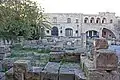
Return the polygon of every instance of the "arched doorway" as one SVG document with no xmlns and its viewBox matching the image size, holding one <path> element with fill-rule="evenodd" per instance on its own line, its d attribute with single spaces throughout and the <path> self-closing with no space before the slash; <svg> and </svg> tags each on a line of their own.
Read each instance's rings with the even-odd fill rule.
<svg viewBox="0 0 120 80">
<path fill-rule="evenodd" d="M 73 36 L 73 29 L 69 28 L 66 28 L 65 31 L 65 36 L 69 36 L 67 37 L 72 36 Z"/>
<path fill-rule="evenodd" d="M 51 35 L 56 36 L 58 36 L 58 28 L 57 27 L 53 27 L 51 31 Z"/>
<path fill-rule="evenodd" d="M 93 30 L 90 30 L 86 32 L 86 37 L 89 38 L 98 38 L 99 37 L 99 33 L 97 31 Z"/>
<path fill-rule="evenodd" d="M 105 39 L 109 39 L 116 38 L 114 33 L 110 30 L 106 28 L 103 28 L 102 33 L 102 37 L 107 38 Z"/>
</svg>

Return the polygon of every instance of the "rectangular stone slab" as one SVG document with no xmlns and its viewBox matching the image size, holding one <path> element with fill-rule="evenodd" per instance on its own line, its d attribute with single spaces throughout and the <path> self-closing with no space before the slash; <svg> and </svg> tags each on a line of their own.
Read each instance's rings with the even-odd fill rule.
<svg viewBox="0 0 120 80">
<path fill-rule="evenodd" d="M 74 70 L 71 70 L 67 68 L 60 68 L 59 76 L 59 80 L 74 80 L 75 76 L 74 74 Z"/>
<path fill-rule="evenodd" d="M 45 67 L 43 71 L 41 73 L 41 80 L 47 79 L 54 80 L 58 80 L 58 75 L 59 77 L 58 73 L 60 65 L 60 63 L 54 62 L 48 62 Z"/>
</svg>

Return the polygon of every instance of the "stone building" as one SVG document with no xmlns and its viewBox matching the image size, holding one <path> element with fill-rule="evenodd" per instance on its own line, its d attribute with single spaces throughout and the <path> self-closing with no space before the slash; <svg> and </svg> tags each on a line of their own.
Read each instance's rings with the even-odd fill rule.
<svg viewBox="0 0 120 80">
<path fill-rule="evenodd" d="M 46 28 L 45 34 L 46 32 L 46 36 L 65 36 L 76 37 L 80 37 L 82 33 L 86 35 L 86 37 L 90 38 L 99 37 L 103 37 L 109 39 L 111 39 L 116 38 L 116 39 L 120 38 L 120 36 L 117 30 L 116 26 L 116 24 L 118 28 L 119 26 L 118 27 L 119 17 L 115 16 L 115 13 L 107 12 L 99 12 L 99 14 L 90 14 L 74 13 L 45 13 L 46 16 L 47 14 L 48 19 L 52 24 L 52 28 L 51 30 L 47 30 Z"/>
</svg>

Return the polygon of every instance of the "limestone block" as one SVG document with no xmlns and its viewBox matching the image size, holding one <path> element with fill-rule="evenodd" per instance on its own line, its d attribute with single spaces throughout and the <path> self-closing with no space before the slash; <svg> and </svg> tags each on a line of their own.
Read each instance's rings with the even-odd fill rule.
<svg viewBox="0 0 120 80">
<path fill-rule="evenodd" d="M 94 61 L 95 65 L 94 63 L 96 69 L 99 70 L 116 70 L 118 66 L 118 58 L 114 51 L 109 50 L 105 49 L 99 49 L 101 50 L 96 50 L 95 53 L 94 57 Z"/>
<path fill-rule="evenodd" d="M 64 57 L 65 61 L 72 62 L 79 62 L 80 60 L 80 53 L 76 53 L 75 52 L 71 53 L 65 53 L 65 59 Z"/>
<path fill-rule="evenodd" d="M 25 76 L 26 78 L 26 80 L 41 80 L 41 73 L 43 68 L 41 67 L 31 67 L 33 68 L 29 71 L 28 72 Z"/>
<path fill-rule="evenodd" d="M 89 72 L 89 75 L 87 76 L 87 80 L 119 80 L 119 74 L 115 71 L 108 72 L 104 71 L 92 71 L 94 72 Z"/>
<path fill-rule="evenodd" d="M 80 65 L 78 63 L 66 62 L 62 64 L 59 72 L 59 80 L 74 80 L 75 78 L 75 70 L 80 70 Z"/>
<path fill-rule="evenodd" d="M 58 75 L 59 77 L 58 73 L 60 65 L 60 63 L 52 62 L 48 62 L 41 74 L 41 80 L 50 80 L 48 79 L 53 80 L 58 80 Z"/>
<path fill-rule="evenodd" d="M 73 70 L 66 68 L 60 68 L 59 76 L 59 80 L 74 80 L 75 76 L 74 74 L 74 70 Z"/>
<path fill-rule="evenodd" d="M 64 52 L 50 52 L 50 61 L 59 61 L 57 62 L 61 61 L 64 55 Z"/>
<path fill-rule="evenodd" d="M 25 80 L 25 74 L 29 71 L 31 66 L 30 65 L 30 61 L 28 60 L 19 60 L 15 62 L 14 61 L 13 70 L 15 79 L 20 80 Z"/>
<path fill-rule="evenodd" d="M 96 50 L 99 49 L 107 49 L 108 47 L 108 43 L 106 39 L 95 39 L 94 44 L 94 46 Z"/>
</svg>

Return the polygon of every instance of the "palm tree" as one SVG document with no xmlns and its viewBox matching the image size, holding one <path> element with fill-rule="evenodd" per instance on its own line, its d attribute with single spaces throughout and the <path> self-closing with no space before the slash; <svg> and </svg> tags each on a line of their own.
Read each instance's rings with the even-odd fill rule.
<svg viewBox="0 0 120 80">
<path fill-rule="evenodd" d="M 42 39 L 44 38 L 45 34 L 45 29 L 51 29 L 51 23 L 48 21 L 47 20 L 45 16 L 45 14 L 44 16 L 42 12 L 40 12 L 40 16 L 38 18 L 38 26 L 36 28 L 36 32 L 39 38 Z"/>
</svg>

